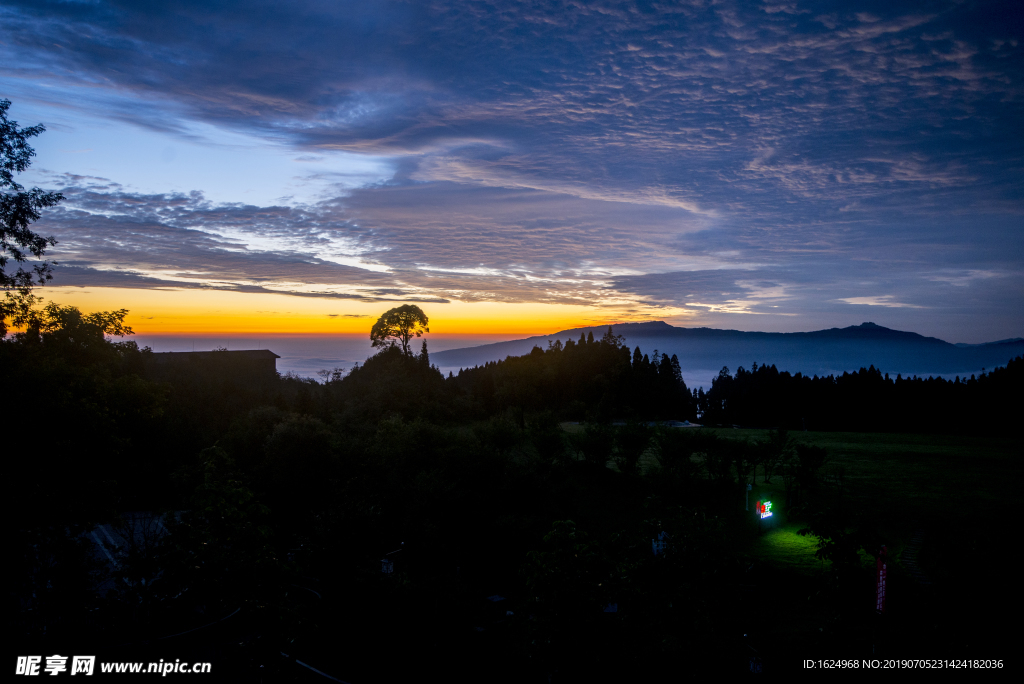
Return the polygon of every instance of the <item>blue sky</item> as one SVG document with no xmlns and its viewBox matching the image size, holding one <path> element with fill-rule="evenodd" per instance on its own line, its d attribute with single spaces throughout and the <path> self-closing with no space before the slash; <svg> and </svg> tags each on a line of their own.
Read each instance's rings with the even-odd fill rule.
<svg viewBox="0 0 1024 684">
<path fill-rule="evenodd" d="M 9 115 L 23 125 L 46 124 L 28 182 L 63 190 L 68 199 L 38 225 L 58 239 L 58 286 L 209 289 L 283 293 L 358 301 L 541 303 L 604 308 L 618 317 L 751 330 L 806 330 L 871 321 L 957 341 L 976 342 L 1024 335 L 1024 9 L 1007 2 L 258 2 L 1 1 L 0 6 L 0 95 L 14 102 Z"/>
</svg>

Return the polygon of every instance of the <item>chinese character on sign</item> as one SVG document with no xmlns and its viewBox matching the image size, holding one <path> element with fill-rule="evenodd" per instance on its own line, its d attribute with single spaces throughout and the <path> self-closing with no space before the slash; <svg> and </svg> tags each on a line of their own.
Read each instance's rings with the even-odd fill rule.
<svg viewBox="0 0 1024 684">
<path fill-rule="evenodd" d="M 80 673 L 89 676 L 93 675 L 94 671 L 96 656 L 73 656 L 72 663 L 71 675 L 79 674 Z"/>
<path fill-rule="evenodd" d="M 66 662 L 67 664 L 68 657 L 55 654 L 46 658 L 46 664 L 44 671 L 49 675 L 54 676 L 61 672 L 67 671 Z"/>
<path fill-rule="evenodd" d="M 39 666 L 43 656 L 17 656 L 16 675 L 35 676 L 39 674 Z"/>
</svg>

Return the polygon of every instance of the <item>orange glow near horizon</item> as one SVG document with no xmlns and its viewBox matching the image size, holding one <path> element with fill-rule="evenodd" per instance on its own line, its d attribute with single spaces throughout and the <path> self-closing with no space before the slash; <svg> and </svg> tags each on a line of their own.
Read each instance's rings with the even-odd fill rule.
<svg viewBox="0 0 1024 684">
<path fill-rule="evenodd" d="M 173 335 L 308 334 L 345 335 L 368 334 L 372 325 L 383 312 L 407 302 L 369 302 L 321 297 L 304 297 L 280 294 L 172 288 L 162 289 L 137 289 L 90 287 L 41 288 L 38 292 L 45 300 L 78 307 L 83 312 L 129 309 L 126 321 L 138 335 Z M 661 316 L 638 315 L 634 307 L 631 311 L 602 307 L 559 304 L 452 301 L 448 303 L 417 303 L 429 317 L 431 333 L 448 336 L 527 335 L 547 334 L 561 330 L 631 320 L 650 320 L 679 313 L 664 311 Z"/>
</svg>

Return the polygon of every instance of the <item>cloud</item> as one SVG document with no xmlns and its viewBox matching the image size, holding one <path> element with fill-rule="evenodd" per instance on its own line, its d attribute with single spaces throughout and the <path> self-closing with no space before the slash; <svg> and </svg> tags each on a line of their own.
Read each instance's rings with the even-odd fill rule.
<svg viewBox="0 0 1024 684">
<path fill-rule="evenodd" d="M 929 280 L 940 283 L 946 283 L 958 287 L 967 287 L 980 280 L 986 280 L 992 278 L 1004 277 L 1009 274 L 991 270 L 978 270 L 970 269 L 965 271 L 950 271 L 924 276 Z"/>
<path fill-rule="evenodd" d="M 724 200 L 739 202 L 751 189 L 815 198 L 832 184 L 858 186 L 857 193 L 888 192 L 878 184 L 907 183 L 964 184 L 975 178 L 977 154 L 949 143 L 1002 124 L 1008 104 L 1020 94 L 1020 66 L 992 56 L 963 33 L 953 8 L 926 13 L 907 5 L 886 15 L 836 16 L 830 28 L 788 3 L 757 7 L 726 2 L 708 13 L 686 4 L 649 13 L 602 4 L 567 11 L 556 3 L 521 3 L 493 13 L 474 3 L 291 4 L 223 2 L 187 7 L 159 2 L 119 9 L 53 2 L 16 4 L 3 11 L 22 74 L 68 85 L 85 77 L 94 90 L 143 93 L 168 105 L 163 111 L 142 101 L 122 102 L 124 118 L 168 130 L 182 130 L 182 116 L 279 136 L 309 150 L 338 149 L 417 156 L 424 180 L 472 180 L 499 187 L 528 187 L 697 208 Z M 758 164 L 750 153 L 768 144 L 777 151 L 774 165 Z M 992 38 L 1013 39 L 1006 28 L 994 28 Z M 1005 187 L 1011 176 L 988 169 Z"/>
<path fill-rule="evenodd" d="M 673 242 L 694 224 L 686 211 L 660 206 L 637 207 L 531 190 L 485 188 L 449 183 L 425 183 L 366 188 L 339 199 L 309 205 L 264 207 L 208 202 L 201 193 L 148 195 L 129 191 L 101 178 L 66 177 L 65 201 L 37 224 L 39 229 L 57 236 L 60 244 L 51 253 L 61 264 L 55 272 L 57 284 L 138 287 L 191 287 L 370 300 L 448 301 L 451 297 L 465 300 L 600 303 L 610 297 L 605 281 L 616 274 L 639 272 L 630 264 L 658 257 L 665 265 L 714 262 L 704 257 L 693 259 L 672 251 Z"/>
<path fill-rule="evenodd" d="M 881 295 L 879 296 L 870 296 L 842 298 L 838 300 L 853 305 L 880 306 L 890 308 L 925 308 L 917 305 L 896 301 L 894 295 Z"/>
<path fill-rule="evenodd" d="M 375 250 L 371 235 L 342 218 L 296 207 L 262 207 L 208 203 L 199 192 L 186 195 L 146 195 L 124 191 L 115 184 L 94 182 L 64 187 L 65 202 L 49 212 L 36 226 L 59 237 L 59 245 L 50 252 L 59 263 L 55 270 L 55 284 L 160 288 L 165 287 L 211 288 L 376 301 L 407 300 L 440 301 L 444 298 L 416 287 L 401 287 L 402 282 L 383 274 L 372 264 L 359 263 Z"/>
<path fill-rule="evenodd" d="M 700 321 L 725 313 L 842 315 L 851 303 L 910 312 L 906 302 L 955 317 L 983 290 L 1006 311 L 1019 309 L 1018 276 L 980 277 L 1021 272 L 1024 151 L 1018 129 L 1024 100 L 1024 35 L 1015 9 L 950 3 L 897 3 L 860 13 L 814 2 L 716 3 L 407 2 L 343 3 L 221 0 L 209 3 L 77 3 L 13 0 L 0 9 L 7 68 L 0 82 L 40 110 L 105 118 L 180 140 L 199 140 L 197 125 L 237 132 L 287 148 L 289 159 L 309 168 L 340 153 L 389 157 L 395 177 L 337 189 L 325 200 L 279 206 L 211 202 L 209 193 L 141 193 L 98 179 L 65 178 L 69 200 L 43 222 L 61 239 L 62 277 L 84 283 L 119 282 L 149 287 L 217 287 L 358 298 L 560 302 L 691 310 Z M 96 149 L 86 140 L 67 149 Z"/>
</svg>

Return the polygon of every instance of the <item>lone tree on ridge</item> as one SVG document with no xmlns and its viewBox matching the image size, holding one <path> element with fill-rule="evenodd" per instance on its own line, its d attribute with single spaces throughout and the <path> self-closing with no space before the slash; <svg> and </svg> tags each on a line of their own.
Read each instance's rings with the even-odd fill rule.
<svg viewBox="0 0 1024 684">
<path fill-rule="evenodd" d="M 370 335 L 372 346 L 376 348 L 383 347 L 400 342 L 404 353 L 410 355 L 409 341 L 414 337 L 419 337 L 425 332 L 429 332 L 428 323 L 428 318 L 418 306 L 408 304 L 388 310 L 384 313 L 372 327 Z"/>
</svg>

